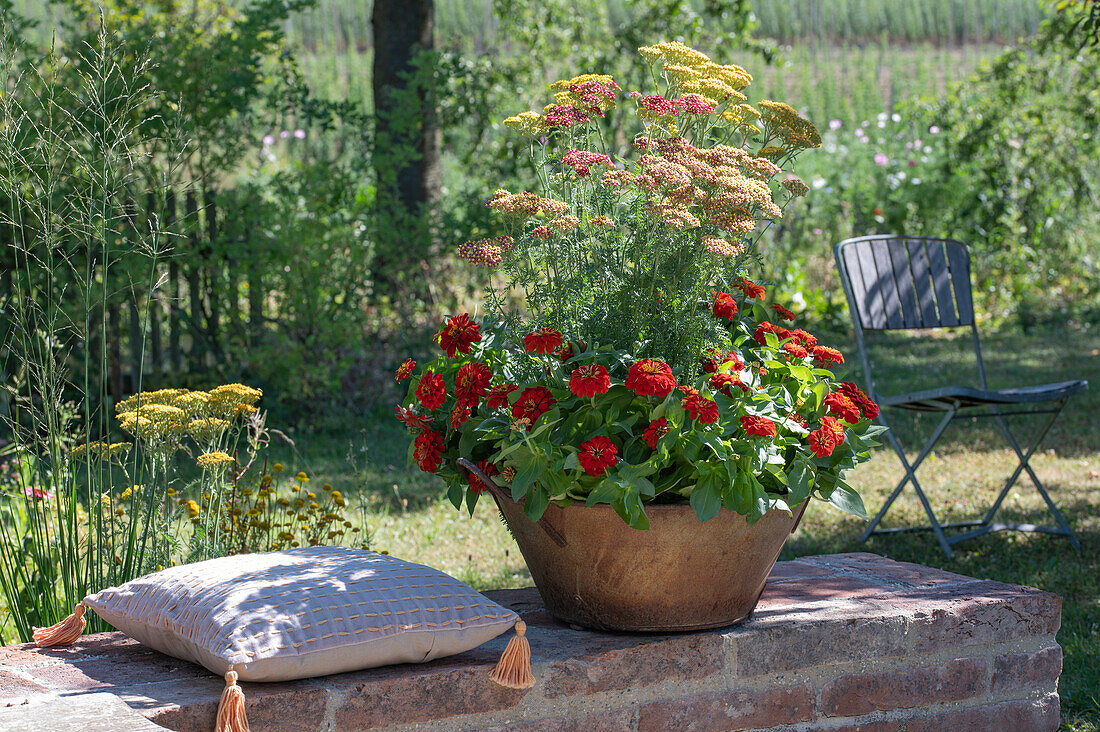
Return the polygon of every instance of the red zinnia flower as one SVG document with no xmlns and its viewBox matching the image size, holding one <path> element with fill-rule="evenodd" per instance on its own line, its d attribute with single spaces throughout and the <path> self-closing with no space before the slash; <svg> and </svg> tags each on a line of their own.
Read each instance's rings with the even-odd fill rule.
<svg viewBox="0 0 1100 732">
<path fill-rule="evenodd" d="M 420 379 L 415 393 L 422 406 L 432 411 L 441 407 L 446 397 L 446 391 L 443 377 L 437 374 L 431 369 L 427 369 Z"/>
<path fill-rule="evenodd" d="M 659 439 L 663 436 L 668 433 L 669 429 L 666 418 L 662 417 L 651 422 L 643 434 L 643 440 L 648 444 L 650 448 L 655 450 Z"/>
<path fill-rule="evenodd" d="M 793 339 L 802 345 L 807 348 L 811 348 L 817 345 L 817 341 L 816 337 L 802 329 L 796 329 L 794 330 L 785 332 L 785 336 Z"/>
<path fill-rule="evenodd" d="M 842 393 L 837 392 L 826 395 L 823 401 L 829 413 L 841 420 L 853 424 L 859 421 L 860 417 L 860 411 L 857 405 L 849 397 Z"/>
<path fill-rule="evenodd" d="M 772 310 L 779 316 L 785 320 L 792 321 L 795 319 L 795 315 L 792 311 L 780 304 L 775 303 L 771 305 Z"/>
<path fill-rule="evenodd" d="M 402 381 L 410 376 L 415 368 L 416 363 L 412 358 L 407 358 L 400 367 L 396 370 L 395 379 L 398 382 Z"/>
<path fill-rule="evenodd" d="M 742 278 L 740 283 L 734 285 L 743 292 L 746 298 L 751 299 L 763 300 L 766 295 L 765 288 L 747 279 Z"/>
<path fill-rule="evenodd" d="M 395 416 L 411 430 L 419 431 L 428 428 L 432 422 L 431 416 L 424 416 L 417 414 L 411 409 L 405 409 L 399 405 L 395 407 Z"/>
<path fill-rule="evenodd" d="M 544 387 L 534 387 L 525 389 L 512 407 L 511 413 L 514 419 L 528 419 L 528 430 L 531 424 L 554 405 L 556 401 L 548 389 Z"/>
<path fill-rule="evenodd" d="M 669 364 L 653 359 L 643 359 L 636 362 L 630 367 L 625 383 L 626 387 L 641 396 L 649 396 L 666 397 L 677 385 Z"/>
<path fill-rule="evenodd" d="M 782 349 L 793 356 L 800 358 L 804 358 L 809 355 L 809 351 L 801 345 L 793 341 L 790 341 L 783 344 Z"/>
<path fill-rule="evenodd" d="M 803 416 L 797 413 L 791 413 L 787 415 L 787 418 L 796 423 L 807 430 L 809 426 L 807 419 Z"/>
<path fill-rule="evenodd" d="M 753 333 L 753 338 L 759 345 L 766 345 L 766 333 L 774 333 L 778 339 L 782 340 L 789 336 L 790 331 L 780 326 L 775 325 L 769 322 L 765 321 L 760 323 Z"/>
<path fill-rule="evenodd" d="M 721 374 L 714 374 L 709 381 L 711 388 L 731 398 L 735 398 L 731 388 L 735 386 L 745 393 L 749 393 L 749 387 L 741 381 L 739 377 L 735 375 L 727 373 Z"/>
<path fill-rule="evenodd" d="M 442 434 L 433 430 L 425 429 L 416 439 L 414 443 L 414 458 L 421 470 L 425 472 L 434 473 L 441 464 L 444 445 Z"/>
<path fill-rule="evenodd" d="M 513 391 L 517 389 L 518 385 L 507 381 L 506 383 L 493 386 L 488 393 L 487 406 L 491 409 L 495 409 L 508 406 L 508 395 Z"/>
<path fill-rule="evenodd" d="M 839 391 L 853 401 L 859 408 L 863 416 L 869 419 L 873 419 L 878 416 L 880 411 L 878 406 L 862 389 L 852 382 L 843 382 L 840 386 Z"/>
<path fill-rule="evenodd" d="M 740 417 L 740 422 L 743 429 L 750 435 L 769 437 L 775 437 L 777 434 L 776 425 L 772 420 L 762 417 L 748 415 Z"/>
<path fill-rule="evenodd" d="M 488 367 L 483 363 L 476 362 L 462 365 L 455 379 L 455 394 L 460 403 L 468 407 L 473 408 L 479 404 L 481 399 L 488 393 L 492 376 Z"/>
<path fill-rule="evenodd" d="M 808 437 L 808 442 L 815 455 L 819 457 L 826 457 L 831 455 L 834 451 L 844 440 L 844 431 L 840 423 L 834 417 L 826 416 L 821 418 L 821 428 L 810 433 Z"/>
<path fill-rule="evenodd" d="M 473 322 L 468 314 L 464 313 L 460 315 L 450 318 L 436 337 L 441 349 L 447 353 L 448 357 L 454 358 L 457 353 L 469 354 L 472 344 L 481 340 L 480 327 L 477 323 Z"/>
<path fill-rule="evenodd" d="M 470 407 L 460 401 L 453 407 L 450 417 L 450 424 L 452 429 L 457 430 L 469 419 L 471 412 Z"/>
<path fill-rule="evenodd" d="M 810 350 L 816 362 L 823 366 L 827 366 L 829 363 L 844 364 L 844 359 L 842 353 L 838 350 L 834 348 L 823 346 L 815 346 Z"/>
<path fill-rule="evenodd" d="M 608 372 L 604 366 L 597 364 L 584 364 L 573 371 L 569 383 L 569 389 L 575 396 L 590 398 L 607 392 L 610 387 L 610 380 Z"/>
<path fill-rule="evenodd" d="M 524 346 L 527 352 L 552 353 L 562 345 L 563 341 L 562 334 L 554 329 L 544 327 L 529 334 L 524 337 Z"/>
<path fill-rule="evenodd" d="M 572 343 L 566 342 L 557 350 L 557 354 L 563 363 L 567 361 L 575 355 L 575 352 Z"/>
<path fill-rule="evenodd" d="M 609 438 L 602 436 L 597 436 L 579 445 L 578 459 L 583 469 L 589 474 L 595 476 L 603 475 L 609 467 L 615 466 L 617 459 L 617 447 Z"/>
<path fill-rule="evenodd" d="M 717 318 L 724 318 L 731 321 L 738 311 L 737 304 L 729 293 L 723 292 L 717 292 L 712 307 L 712 311 Z"/>
<path fill-rule="evenodd" d="M 471 471 L 468 476 L 469 487 L 473 492 L 478 494 L 486 492 L 488 488 L 483 481 Z M 495 465 L 487 461 L 479 461 L 476 466 L 488 477 L 500 475 L 499 471 Z"/>
<path fill-rule="evenodd" d="M 687 396 L 682 399 L 681 403 L 692 419 L 695 419 L 702 423 L 709 424 L 715 424 L 718 420 L 719 412 L 717 403 L 713 400 L 696 393 Z"/>
<path fill-rule="evenodd" d="M 732 352 L 724 354 L 717 348 L 708 348 L 700 358 L 700 363 L 705 373 L 713 373 L 717 372 L 719 367 L 727 363 L 732 363 L 730 371 L 741 371 L 744 367 L 744 362 L 740 360 L 736 353 Z"/>
</svg>

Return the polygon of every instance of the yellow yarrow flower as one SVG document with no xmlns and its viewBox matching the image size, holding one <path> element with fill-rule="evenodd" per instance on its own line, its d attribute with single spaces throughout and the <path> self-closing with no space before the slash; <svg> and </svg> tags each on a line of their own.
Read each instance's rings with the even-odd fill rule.
<svg viewBox="0 0 1100 732">
<path fill-rule="evenodd" d="M 522 136 L 529 137 L 533 137 L 542 134 L 546 131 L 545 117 L 537 112 L 529 111 L 514 116 L 506 118 L 503 123 L 507 128 Z"/>
<path fill-rule="evenodd" d="M 199 443 L 212 443 L 218 440 L 231 425 L 228 421 L 213 417 L 206 417 L 204 418 L 192 420 L 187 427 L 187 433 Z"/>
<path fill-rule="evenodd" d="M 218 451 L 201 454 L 196 460 L 197 464 L 205 469 L 221 469 L 230 464 L 235 463 L 235 459 L 226 453 Z"/>
<path fill-rule="evenodd" d="M 175 399 L 173 405 L 185 411 L 192 419 L 202 417 L 208 409 L 211 398 L 207 392 L 201 391 L 193 391 L 178 395 Z"/>
<path fill-rule="evenodd" d="M 609 84 L 614 81 L 612 75 L 605 75 L 589 73 L 577 76 L 567 80 L 560 80 L 553 83 L 549 86 L 550 90 L 555 91 L 568 91 L 571 86 L 581 85 L 592 82 L 603 84 Z"/>
<path fill-rule="evenodd" d="M 801 149 L 821 147 L 821 135 L 814 125 L 800 115 L 791 107 L 785 103 L 763 100 L 757 104 L 761 109 L 761 117 L 767 129 L 786 143 L 788 147 Z"/>
</svg>

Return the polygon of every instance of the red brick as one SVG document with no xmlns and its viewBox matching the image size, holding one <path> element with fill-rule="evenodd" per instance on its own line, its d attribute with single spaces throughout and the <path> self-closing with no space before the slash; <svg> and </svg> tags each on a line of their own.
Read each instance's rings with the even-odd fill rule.
<svg viewBox="0 0 1100 732">
<path fill-rule="evenodd" d="M 802 581 L 787 581 L 767 584 L 756 609 L 758 613 L 768 609 L 780 607 L 800 606 L 808 603 L 841 600 L 853 600 L 878 595 L 891 590 L 885 586 L 861 577 L 838 577 L 817 577 Z"/>
<path fill-rule="evenodd" d="M 909 633 L 913 643 L 912 653 L 926 653 L 967 645 L 986 644 L 1042 635 L 1054 635 L 1060 626 L 1061 599 L 1056 595 L 1031 588 L 989 581 L 981 581 L 953 587 L 944 586 L 912 590 L 871 598 L 866 601 L 870 604 L 902 611 L 913 619 Z"/>
<path fill-rule="evenodd" d="M 1055 646 L 1033 653 L 1017 653 L 998 656 L 994 661 L 994 668 L 991 687 L 993 692 L 1022 690 L 1027 691 L 1044 690 L 1056 690 L 1058 679 L 1062 671 L 1062 650 L 1060 646 Z"/>
<path fill-rule="evenodd" d="M 418 673 L 406 666 L 390 668 L 402 669 L 404 673 L 351 685 L 349 697 L 334 711 L 333 726 L 337 729 L 357 730 L 383 726 L 437 721 L 458 715 L 504 710 L 516 707 L 531 690 L 505 689 L 487 679 L 491 665 L 467 667 L 429 673 Z M 341 677 L 357 677 L 366 672 L 356 672 Z M 334 681 L 340 677 L 328 677 Z"/>
<path fill-rule="evenodd" d="M 776 562 L 767 579 L 767 583 L 771 583 L 798 580 L 804 580 L 816 577 L 834 576 L 838 573 L 834 570 L 798 560 Z"/>
<path fill-rule="evenodd" d="M 776 687 L 761 690 L 751 689 L 736 689 L 728 691 L 646 703 L 640 707 L 637 728 L 638 732 L 664 732 L 668 730 L 687 732 L 694 730 L 722 730 L 762 728 L 814 719 L 814 689 L 811 684 L 794 686 Z"/>
<path fill-rule="evenodd" d="M 904 732 L 905 729 L 903 720 L 889 720 L 891 721 L 867 722 L 859 722 L 846 724 L 842 723 L 838 726 L 828 726 L 828 732 Z M 950 732 L 961 732 L 958 730 L 953 730 Z"/>
<path fill-rule="evenodd" d="M 50 691 L 46 687 L 22 676 L 5 670 L 0 670 L 0 699 L 15 697 L 27 696 Z"/>
<path fill-rule="evenodd" d="M 973 730 L 979 732 L 1052 732 L 1058 729 L 1060 723 L 1059 700 L 1055 693 L 1038 700 L 1016 700 L 999 704 L 983 705 L 910 720 L 906 723 L 905 732 L 943 732 L 947 730 L 958 732 Z"/>
<path fill-rule="evenodd" d="M 943 585 L 956 585 L 977 581 L 973 578 L 909 562 L 901 562 L 870 553 L 858 552 L 802 558 L 806 563 L 834 572 L 852 572 L 900 587 L 929 587 Z"/>
<path fill-rule="evenodd" d="M 895 671 L 853 674 L 842 676 L 827 683 L 821 691 L 821 709 L 826 716 L 855 716 L 878 710 L 886 711 L 902 707 L 918 707 L 937 702 L 956 701 L 980 695 L 986 691 L 985 677 L 987 665 L 984 659 L 966 658 L 951 661 L 941 666 L 914 668 Z"/>
<path fill-rule="evenodd" d="M 128 686 L 156 681 L 168 681 L 209 677 L 211 672 L 200 666 L 148 650 L 145 654 L 133 654 L 116 657 L 103 657 L 47 666 L 42 668 L 28 669 L 27 673 L 51 688 L 60 691 L 86 691 Z"/>
<path fill-rule="evenodd" d="M 771 615 L 761 612 L 750 622 L 728 630 L 725 636 L 736 644 L 736 674 L 742 678 L 863 659 L 902 656 L 907 652 L 907 619 L 898 615 L 880 614 L 870 617 L 860 608 L 844 605 L 839 607 L 816 608 L 795 618 L 790 611 L 776 611 Z"/>
<path fill-rule="evenodd" d="M 562 717 L 523 721 L 486 728 L 482 732 L 633 732 L 633 712 L 629 711 L 603 713 L 576 718 Z"/>
<path fill-rule="evenodd" d="M 159 684 L 116 691 L 132 707 L 157 724 L 179 732 L 210 732 L 214 727 L 218 704 L 224 682 L 214 677 L 175 684 Z M 327 692 L 312 680 L 286 683 L 240 683 L 245 695 L 246 714 L 251 729 L 266 732 L 314 732 L 322 727 L 325 713 Z M 148 695 L 143 697 L 134 694 Z"/>
<path fill-rule="evenodd" d="M 702 679 L 721 671 L 725 663 L 721 635 L 714 633 L 699 633 L 673 636 L 660 636 L 655 640 L 633 637 L 631 647 L 584 655 L 551 664 L 543 694 L 551 698 L 568 695 L 589 694 L 610 690 L 642 687 L 665 681 Z"/>
</svg>

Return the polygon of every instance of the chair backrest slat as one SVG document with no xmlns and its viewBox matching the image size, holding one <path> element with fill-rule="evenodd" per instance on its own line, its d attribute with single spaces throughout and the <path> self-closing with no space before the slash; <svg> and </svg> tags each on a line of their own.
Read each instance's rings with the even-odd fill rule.
<svg viewBox="0 0 1100 732">
<path fill-rule="evenodd" d="M 876 286 L 882 298 L 886 322 L 886 327 L 892 329 L 905 327 L 902 315 L 897 279 L 889 253 L 888 241 L 871 242 L 870 249 L 876 266 L 877 276 Z"/>
<path fill-rule="evenodd" d="M 969 256 L 964 247 L 950 243 L 944 243 L 953 286 L 958 316 L 960 324 L 968 324 L 974 322 L 974 317 L 970 276 Z"/>
<path fill-rule="evenodd" d="M 918 303 L 920 309 L 922 326 L 929 327 L 934 323 L 938 322 L 938 314 L 932 288 L 929 262 L 924 241 L 910 239 L 905 242 Z"/>
<path fill-rule="evenodd" d="M 923 327 L 923 322 L 914 291 L 913 277 L 906 247 L 903 240 L 893 240 L 887 248 L 891 263 L 900 303 L 904 328 L 918 328 Z"/>
<path fill-rule="evenodd" d="M 859 247 L 852 250 L 853 257 L 858 263 L 858 268 L 861 274 L 861 282 L 855 286 L 863 291 L 864 295 L 861 299 L 862 308 L 866 310 L 867 322 L 873 324 L 865 327 L 882 329 L 886 327 L 885 312 L 881 293 L 881 289 L 878 285 L 878 278 L 877 269 L 871 249 L 867 247 Z"/>
<path fill-rule="evenodd" d="M 974 324 L 974 317 L 969 268 L 969 255 L 965 246 L 955 241 L 920 237 L 874 236 L 848 240 L 837 245 L 837 258 L 846 276 L 851 300 L 862 328 L 868 330 L 884 330 L 948 327 Z"/>
</svg>

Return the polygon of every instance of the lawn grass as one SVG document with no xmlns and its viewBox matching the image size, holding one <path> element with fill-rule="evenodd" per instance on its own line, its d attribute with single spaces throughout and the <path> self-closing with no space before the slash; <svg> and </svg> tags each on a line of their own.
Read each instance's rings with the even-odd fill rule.
<svg viewBox="0 0 1100 732">
<path fill-rule="evenodd" d="M 784 549 L 782 559 L 832 552 L 866 551 L 978 577 L 1034 586 L 1056 593 L 1064 599 L 1062 628 L 1057 637 L 1066 655 L 1060 688 L 1064 730 L 1100 730 L 1100 519 L 1100 344 L 1096 331 L 1063 329 L 1035 335 L 1004 333 L 988 335 L 982 343 L 990 384 L 994 387 L 1092 377 L 1093 389 L 1072 400 L 1031 464 L 1076 530 L 1084 550 L 1078 555 L 1065 539 L 1038 534 L 996 533 L 957 546 L 954 559 L 946 559 L 930 533 L 873 538 L 864 545 L 856 541 L 864 523 L 818 503 Z M 406 467 L 407 437 L 388 413 L 379 413 L 339 434 L 293 435 L 299 455 L 286 457 L 353 496 L 359 517 L 369 531 L 373 547 L 410 560 L 432 564 L 481 589 L 528 585 L 531 580 L 518 550 L 489 502 L 480 505 L 472 518 L 441 499 L 441 486 L 435 478 Z M 918 474 L 941 521 L 978 517 L 1000 489 L 1016 461 L 990 420 L 957 421 Z M 872 350 L 884 392 L 970 381 L 969 336 L 963 332 L 952 337 L 903 338 L 875 346 Z M 862 490 L 869 510 L 875 511 L 904 473 L 892 453 L 883 449 L 850 476 L 850 482 Z M 1049 523 L 1040 499 L 1026 478 L 1019 481 L 1001 511 L 1006 520 Z M 927 523 L 915 497 L 907 490 L 891 510 L 884 525 Z M 937 417 L 893 419 L 902 443 L 915 446 Z M 859 381 L 854 350 L 849 348 L 848 377 Z M 1029 424 L 1023 422 L 1017 434 L 1025 441 Z M 843 336 L 822 341 L 843 344 Z"/>
</svg>

